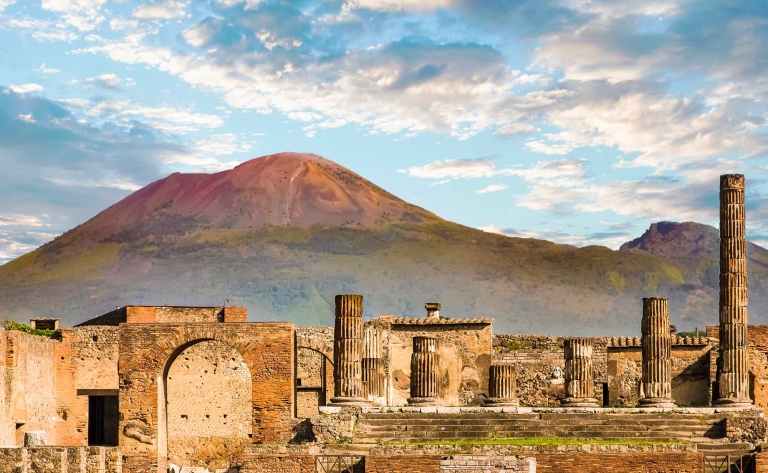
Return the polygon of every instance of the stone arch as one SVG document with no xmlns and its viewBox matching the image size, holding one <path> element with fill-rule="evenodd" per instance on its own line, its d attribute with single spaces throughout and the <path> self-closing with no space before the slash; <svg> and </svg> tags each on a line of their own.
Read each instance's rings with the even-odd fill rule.
<svg viewBox="0 0 768 473">
<path fill-rule="evenodd" d="M 160 324 L 125 324 L 120 327 L 118 372 L 120 380 L 119 406 L 120 412 L 120 444 L 125 466 L 133 470 L 156 471 L 167 471 L 167 432 L 162 432 L 165 420 L 164 407 L 166 392 L 163 380 L 172 361 L 188 347 L 205 340 L 217 340 L 233 348 L 243 357 L 251 374 L 252 398 L 251 410 L 252 428 L 251 443 L 263 443 L 286 442 L 291 439 L 295 404 L 295 326 L 288 323 L 200 323 L 188 324 L 164 323 Z"/>
<path fill-rule="evenodd" d="M 251 373 L 241 353 L 228 344 L 215 339 L 201 339 L 179 346 L 169 357 L 164 367 L 160 395 L 158 439 L 161 456 L 180 466 L 198 466 L 210 469 L 229 468 L 237 452 L 251 440 L 253 429 L 252 407 L 253 399 Z"/>
<path fill-rule="evenodd" d="M 334 387 L 333 380 L 333 348 L 330 343 L 318 338 L 298 336 L 296 348 L 297 369 L 296 373 L 297 379 L 297 410 L 296 414 L 298 418 L 305 418 L 318 413 L 319 406 L 326 406 L 333 394 Z M 315 356 L 308 354 L 313 352 Z"/>
</svg>

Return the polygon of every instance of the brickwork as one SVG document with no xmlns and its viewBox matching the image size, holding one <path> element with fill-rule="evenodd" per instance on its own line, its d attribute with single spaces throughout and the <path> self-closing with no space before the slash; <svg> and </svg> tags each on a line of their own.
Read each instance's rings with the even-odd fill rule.
<svg viewBox="0 0 768 473">
<path fill-rule="evenodd" d="M 181 322 L 194 323 L 239 322 L 247 322 L 247 309 L 240 307 L 194 307 L 172 306 L 124 306 L 78 325 L 83 326 L 105 325 L 116 326 L 122 323 L 177 323 Z"/>
<path fill-rule="evenodd" d="M 0 448 L 0 472 L 5 473 L 122 473 L 122 466 L 118 447 L 38 447 L 36 448 Z"/>
<path fill-rule="evenodd" d="M 56 425 L 56 437 L 58 445 L 75 446 L 88 444 L 88 395 L 108 393 L 116 395 L 119 385 L 117 370 L 118 366 L 118 328 L 113 326 L 83 326 L 60 329 L 61 341 L 57 344 L 55 357 L 56 361 L 56 411 L 60 420 Z M 113 429 L 117 432 L 117 424 Z"/>
<path fill-rule="evenodd" d="M 694 473 L 699 473 L 703 471 L 703 454 L 696 452 L 638 452 L 602 453 L 586 453 L 536 454 L 536 472 L 541 473 L 545 472 L 560 473 Z"/>
<path fill-rule="evenodd" d="M 297 327 L 297 418 L 308 418 L 319 413 L 318 407 L 327 405 L 333 395 L 334 386 L 333 381 L 333 327 Z"/>
<path fill-rule="evenodd" d="M 246 454 L 241 454 L 240 461 L 240 473 L 315 473 L 315 455 L 310 455 L 295 454 L 279 455 Z"/>
<path fill-rule="evenodd" d="M 131 473 L 143 469 L 167 470 L 167 451 L 168 445 L 164 411 L 158 409 L 158 398 L 162 399 L 160 406 L 165 405 L 163 384 L 168 363 L 187 347 L 202 340 L 217 340 L 235 349 L 243 357 L 251 375 L 252 409 L 252 442 L 287 442 L 292 436 L 294 405 L 295 367 L 294 352 L 295 328 L 290 323 L 218 324 L 129 324 L 121 325 L 119 346 L 120 354 L 119 370 L 120 388 L 120 445 L 125 458 L 124 471 Z"/>
<path fill-rule="evenodd" d="M 440 465 L 443 455 L 369 455 L 366 457 L 365 468 L 366 473 L 440 473 Z"/>
<path fill-rule="evenodd" d="M 213 340 L 194 344 L 180 353 L 169 369 L 167 379 L 167 399 L 168 457 L 170 462 L 182 466 L 204 466 L 211 470 L 231 467 L 233 454 L 250 441 L 251 427 L 251 375 L 243 357 L 234 349 L 222 342 Z"/>
</svg>

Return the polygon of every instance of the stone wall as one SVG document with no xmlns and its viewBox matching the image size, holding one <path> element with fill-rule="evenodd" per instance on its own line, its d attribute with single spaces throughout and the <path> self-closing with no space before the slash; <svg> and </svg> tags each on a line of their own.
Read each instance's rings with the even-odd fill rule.
<svg viewBox="0 0 768 473">
<path fill-rule="evenodd" d="M 115 447 L 39 447 L 35 448 L 0 448 L 0 472 L 6 473 L 122 473 L 122 467 L 119 449 Z"/>
<path fill-rule="evenodd" d="M 56 433 L 57 444 L 69 446 L 88 445 L 88 395 L 117 395 L 119 384 L 117 369 L 118 363 L 118 327 L 110 326 L 83 326 L 60 329 L 61 339 L 56 348 L 56 411 L 60 420 L 57 424 Z M 118 425 L 108 427 L 116 433 Z"/>
<path fill-rule="evenodd" d="M 715 345 L 673 345 L 671 349 L 672 371 L 672 397 L 679 406 L 705 406 L 710 405 L 711 393 L 710 353 Z M 641 347 L 637 346 L 609 347 L 607 356 L 609 399 L 609 405 L 619 407 L 631 407 L 637 405 L 641 375 L 641 362 L 642 358 Z"/>
<path fill-rule="evenodd" d="M 749 367 L 750 379 L 750 396 L 754 401 L 756 407 L 764 408 L 768 407 L 768 325 L 748 326 Z"/>
<path fill-rule="evenodd" d="M 325 406 L 333 396 L 333 327 L 297 327 L 297 418 L 308 418 L 319 413 L 320 406 Z"/>
<path fill-rule="evenodd" d="M 295 327 L 288 323 L 210 324 L 168 324 L 126 324 L 120 326 L 120 357 L 119 368 L 120 390 L 120 444 L 126 460 L 124 467 L 130 473 L 156 465 L 162 470 L 167 467 L 167 434 L 164 423 L 165 413 L 162 409 L 165 404 L 163 384 L 166 367 L 187 347 L 204 340 L 217 340 L 237 350 L 242 356 L 251 374 L 251 441 L 255 443 L 268 442 L 288 442 L 292 437 L 292 429 L 296 422 L 294 418 L 295 360 Z"/>
<path fill-rule="evenodd" d="M 5 411 L 2 415 L 5 419 L 0 436 L 3 445 L 22 445 L 25 431 L 40 430 L 46 431 L 49 443 L 56 443 L 56 422 L 60 419 L 57 413 L 55 392 L 56 378 L 55 354 L 59 341 L 18 331 L 7 331 L 2 338 L 5 372 L 4 380 L 5 388 L 0 394 L 0 410 Z"/>
<path fill-rule="evenodd" d="M 366 322 L 366 330 L 376 329 L 379 333 L 378 338 L 382 346 L 382 361 L 384 366 L 386 398 L 387 405 L 398 406 L 404 405 L 410 396 L 410 366 L 412 351 L 412 339 L 417 336 L 437 337 L 438 350 L 441 370 L 439 374 L 439 397 L 444 404 L 450 406 L 479 405 L 488 394 L 488 372 L 491 361 L 492 345 L 492 330 L 491 319 L 456 319 L 440 318 L 434 321 L 394 317 L 380 317 Z"/>
<path fill-rule="evenodd" d="M 102 325 L 116 326 L 122 323 L 155 323 L 159 322 L 178 323 L 182 322 L 193 323 L 238 322 L 247 322 L 247 309 L 240 307 L 214 307 L 156 306 L 124 306 L 78 325 L 79 327 L 86 326 Z"/>
<path fill-rule="evenodd" d="M 493 337 L 493 363 L 512 364 L 516 367 L 517 396 L 523 406 L 558 406 L 560 401 L 564 396 L 564 381 L 563 376 L 565 364 L 563 348 L 564 337 L 540 335 L 520 335 L 500 334 Z M 608 339 L 604 338 L 592 338 L 595 391 L 595 397 L 601 402 L 603 394 L 603 383 L 607 383 L 607 347 Z"/>
<path fill-rule="evenodd" d="M 365 473 L 440 473 L 440 465 L 443 455 L 370 455 L 366 457 L 365 468 Z"/>
<path fill-rule="evenodd" d="M 240 462 L 240 473 L 315 473 L 315 456 L 304 454 L 287 454 L 283 455 L 275 454 L 242 454 Z"/>
<path fill-rule="evenodd" d="M 699 473 L 703 471 L 703 454 L 695 452 L 670 453 L 662 452 L 601 453 L 583 453 L 539 454 L 535 455 L 538 472 L 579 473 L 633 473 L 642 472 L 665 473 Z"/>
<path fill-rule="evenodd" d="M 243 357 L 233 348 L 219 341 L 213 340 L 200 342 L 185 349 L 170 366 L 167 377 L 167 394 L 168 458 L 171 463 L 181 466 L 205 466 L 210 470 L 228 468 L 233 464 L 233 458 L 250 440 L 251 428 L 251 375 Z"/>
</svg>

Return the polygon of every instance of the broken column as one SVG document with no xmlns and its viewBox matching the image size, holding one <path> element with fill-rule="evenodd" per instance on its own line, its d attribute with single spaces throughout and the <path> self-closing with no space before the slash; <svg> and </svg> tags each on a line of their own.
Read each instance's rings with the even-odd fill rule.
<svg viewBox="0 0 768 473">
<path fill-rule="evenodd" d="M 362 396 L 362 380 L 361 359 L 363 344 L 363 295 L 346 294 L 335 296 L 334 361 L 334 396 L 331 400 L 331 405 L 352 406 L 365 405 L 365 401 Z"/>
<path fill-rule="evenodd" d="M 380 356 L 379 341 L 379 332 L 374 328 L 370 328 L 364 332 L 364 356 L 362 360 L 362 376 L 363 396 L 367 401 L 371 402 L 380 397 L 384 397 L 384 378 L 383 363 Z"/>
<path fill-rule="evenodd" d="M 732 407 L 751 406 L 752 402 L 749 396 L 749 384 L 747 338 L 747 327 L 748 319 L 747 304 L 748 300 L 745 225 L 745 189 L 744 174 L 727 174 L 720 176 L 720 267 L 719 336 L 720 358 L 718 382 L 718 398 L 714 404 Z"/>
<path fill-rule="evenodd" d="M 565 370 L 565 397 L 560 404 L 565 407 L 599 407 L 599 403 L 594 396 L 594 381 L 592 355 L 593 349 L 591 341 L 586 338 L 573 338 L 564 340 Z"/>
<path fill-rule="evenodd" d="M 491 365 L 489 368 L 489 398 L 484 401 L 484 405 L 491 407 L 503 407 L 507 406 L 514 407 L 519 406 L 519 402 L 516 398 L 516 374 L 514 365 Z"/>
<path fill-rule="evenodd" d="M 431 320 L 440 319 L 440 314 L 439 312 L 441 308 L 441 304 L 436 302 L 430 303 L 425 303 L 425 308 L 427 312 L 427 319 Z"/>
<path fill-rule="evenodd" d="M 437 352 L 437 342 L 436 338 L 418 336 L 413 338 L 413 353 L 411 357 L 410 388 L 410 397 L 408 400 L 408 405 L 419 406 L 431 406 L 440 405 L 438 388 L 439 356 Z"/>
<path fill-rule="evenodd" d="M 667 408 L 676 407 L 671 395 L 671 346 L 670 327 L 668 309 L 668 298 L 652 297 L 643 299 L 643 314 L 641 326 L 642 362 L 642 385 L 644 397 L 638 401 L 642 407 L 656 407 Z"/>
</svg>

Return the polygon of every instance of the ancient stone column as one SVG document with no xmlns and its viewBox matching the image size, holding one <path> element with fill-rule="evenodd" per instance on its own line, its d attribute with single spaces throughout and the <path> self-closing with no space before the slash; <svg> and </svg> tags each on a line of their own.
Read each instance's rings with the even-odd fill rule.
<svg viewBox="0 0 768 473">
<path fill-rule="evenodd" d="M 650 297 L 652 298 L 643 298 L 643 314 L 641 326 L 642 360 L 642 384 L 644 396 L 638 403 L 643 407 L 676 407 L 671 395 L 671 346 L 670 327 L 668 309 L 668 298 Z"/>
<path fill-rule="evenodd" d="M 364 356 L 362 360 L 362 376 L 363 396 L 368 402 L 372 401 L 376 398 L 384 396 L 384 376 L 383 363 L 380 356 L 379 343 L 379 332 L 372 328 L 365 331 L 364 336 Z"/>
<path fill-rule="evenodd" d="M 565 370 L 565 397 L 561 402 L 562 407 L 599 407 L 600 405 L 594 395 L 594 381 L 592 355 L 593 348 L 590 340 L 586 338 L 572 338 L 564 340 Z"/>
<path fill-rule="evenodd" d="M 491 365 L 489 368 L 489 398 L 484 401 L 484 405 L 491 407 L 500 407 L 509 406 L 514 407 L 519 406 L 519 402 L 516 398 L 516 377 L 515 366 L 506 364 L 508 365 Z"/>
<path fill-rule="evenodd" d="M 719 329 L 720 362 L 718 380 L 718 398 L 715 405 L 739 407 L 753 405 L 749 395 L 747 336 L 748 310 L 745 224 L 745 190 L 744 174 L 727 174 L 720 177 L 720 274 Z"/>
<path fill-rule="evenodd" d="M 362 378 L 361 361 L 363 345 L 363 296 L 348 294 L 346 295 L 336 295 L 335 300 L 334 362 L 334 396 L 331 400 L 331 405 L 364 405 L 365 401 L 362 396 Z"/>
<path fill-rule="evenodd" d="M 440 405 L 438 388 L 439 358 L 437 351 L 437 342 L 436 338 L 426 337 L 413 337 L 413 353 L 411 358 L 410 387 L 410 393 L 411 397 L 407 401 L 409 405 L 420 406 L 429 406 Z"/>
</svg>

